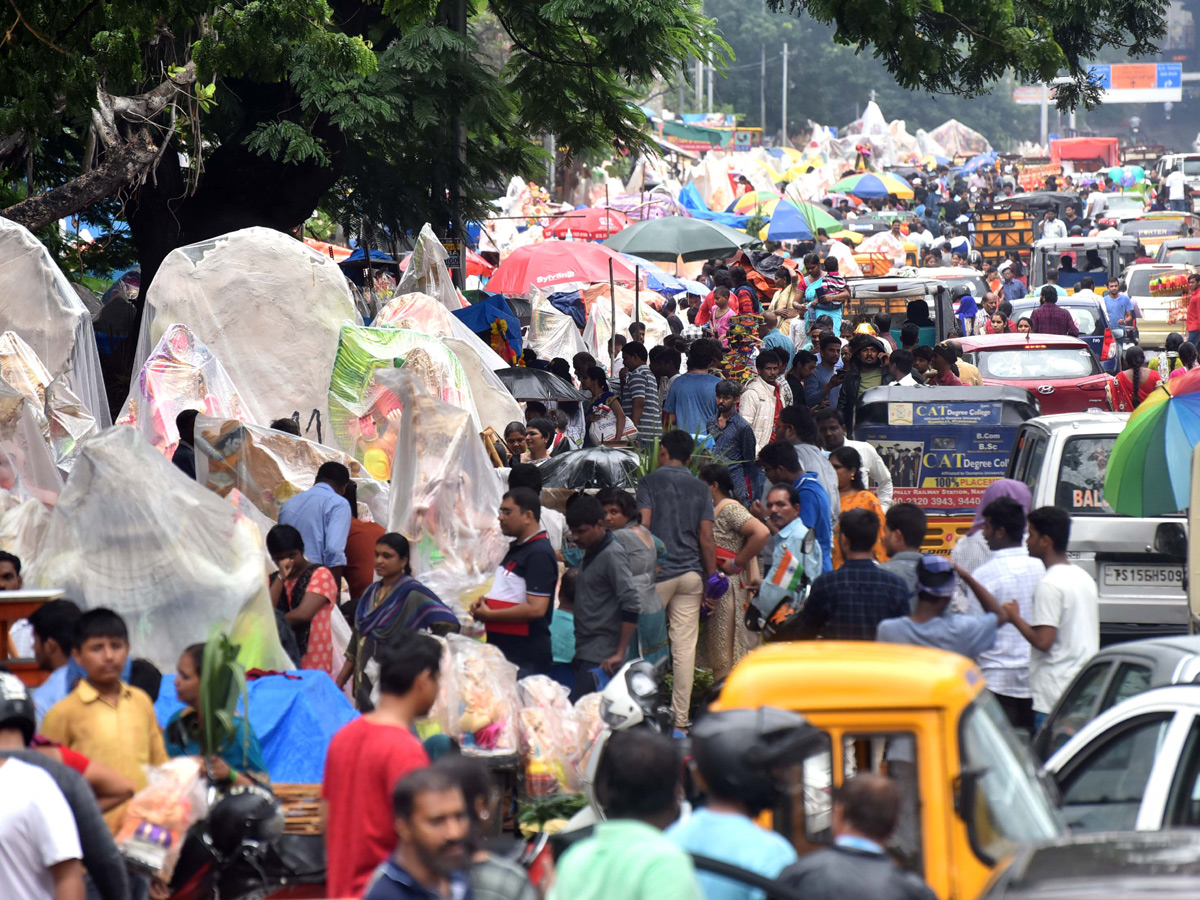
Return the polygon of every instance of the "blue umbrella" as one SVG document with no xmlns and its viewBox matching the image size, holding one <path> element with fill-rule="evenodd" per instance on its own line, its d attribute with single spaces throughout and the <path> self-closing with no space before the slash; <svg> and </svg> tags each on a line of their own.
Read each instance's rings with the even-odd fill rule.
<svg viewBox="0 0 1200 900">
<path fill-rule="evenodd" d="M 800 206 L 783 200 L 774 208 L 768 226 L 764 229 L 765 239 L 780 241 L 814 240 L 815 230 L 824 227 L 829 231 L 838 230 L 843 226 L 820 205 L 805 203 Z"/>
</svg>

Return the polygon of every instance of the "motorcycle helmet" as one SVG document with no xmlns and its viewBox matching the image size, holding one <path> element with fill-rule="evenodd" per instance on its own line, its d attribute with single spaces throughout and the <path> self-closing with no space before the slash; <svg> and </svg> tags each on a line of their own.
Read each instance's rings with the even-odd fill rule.
<svg viewBox="0 0 1200 900">
<path fill-rule="evenodd" d="M 26 686 L 18 677 L 10 672 L 0 672 L 0 728 L 18 728 L 22 731 L 25 745 L 29 745 L 36 728 L 36 716 L 34 704 Z"/>
<path fill-rule="evenodd" d="M 204 840 L 220 858 L 228 859 L 245 850 L 256 856 L 267 845 L 283 834 L 284 820 L 281 808 L 270 791 L 257 785 L 237 785 L 226 791 L 211 809 L 205 827 Z"/>
<path fill-rule="evenodd" d="M 753 815 L 774 806 L 787 787 L 781 783 L 784 769 L 802 764 L 805 757 L 825 745 L 823 733 L 795 712 L 767 707 L 756 709 L 727 710 L 709 713 L 697 722 L 691 732 L 692 763 L 708 793 L 719 797 L 745 801 Z"/>
<path fill-rule="evenodd" d="M 964 297 L 973 295 L 970 287 L 966 285 L 957 285 L 951 289 L 951 299 L 957 301 Z"/>
</svg>

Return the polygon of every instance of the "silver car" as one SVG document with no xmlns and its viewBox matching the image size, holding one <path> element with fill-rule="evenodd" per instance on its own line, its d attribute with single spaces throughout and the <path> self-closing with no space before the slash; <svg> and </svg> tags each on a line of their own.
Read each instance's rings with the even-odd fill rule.
<svg viewBox="0 0 1200 900">
<path fill-rule="evenodd" d="M 1146 637 L 1188 633 L 1193 623 L 1186 596 L 1185 565 L 1187 550 L 1187 522 L 1182 514 L 1143 519 L 1117 515 L 1105 501 L 1103 491 L 1107 459 L 1129 415 L 1109 412 L 1089 412 L 1040 416 L 1021 424 L 1009 462 L 1008 477 L 1027 483 L 1032 493 L 1032 507 L 1057 506 L 1070 512 L 1072 522 L 1068 554 L 1072 561 L 1093 575 L 1098 584 L 1102 643 Z"/>
</svg>

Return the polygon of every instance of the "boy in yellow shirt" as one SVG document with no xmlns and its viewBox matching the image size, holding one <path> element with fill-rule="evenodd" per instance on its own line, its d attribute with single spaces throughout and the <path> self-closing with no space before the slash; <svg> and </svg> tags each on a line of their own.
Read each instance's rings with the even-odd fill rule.
<svg viewBox="0 0 1200 900">
<path fill-rule="evenodd" d="M 87 674 L 66 697 L 50 709 L 42 722 L 41 735 L 114 769 L 133 783 L 135 791 L 146 786 L 145 765 L 162 765 L 168 758 L 151 699 L 144 692 L 121 681 L 121 676 L 129 651 L 128 632 L 124 620 L 112 610 L 100 608 L 82 613 L 75 628 L 72 653 L 74 660 Z M 105 813 L 105 820 L 114 835 L 119 831 L 125 813 L 126 803 Z"/>
</svg>

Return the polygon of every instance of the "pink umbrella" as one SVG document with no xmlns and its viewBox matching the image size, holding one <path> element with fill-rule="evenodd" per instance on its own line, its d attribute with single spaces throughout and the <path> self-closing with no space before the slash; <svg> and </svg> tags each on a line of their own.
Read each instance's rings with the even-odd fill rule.
<svg viewBox="0 0 1200 900">
<path fill-rule="evenodd" d="M 603 240 L 620 231 L 629 224 L 628 218 L 620 210 L 599 208 L 587 208 L 568 212 L 551 222 L 543 232 L 557 239 L 565 239 L 569 232 L 572 237 L 581 240 Z"/>
<path fill-rule="evenodd" d="M 637 277 L 633 266 L 621 255 L 600 244 L 581 242 L 549 241 L 539 244 L 519 247 L 498 266 L 486 286 L 489 292 L 522 296 L 535 288 L 542 290 L 564 284 L 607 282 L 610 276 L 610 262 L 615 281 L 633 283 Z"/>
</svg>

